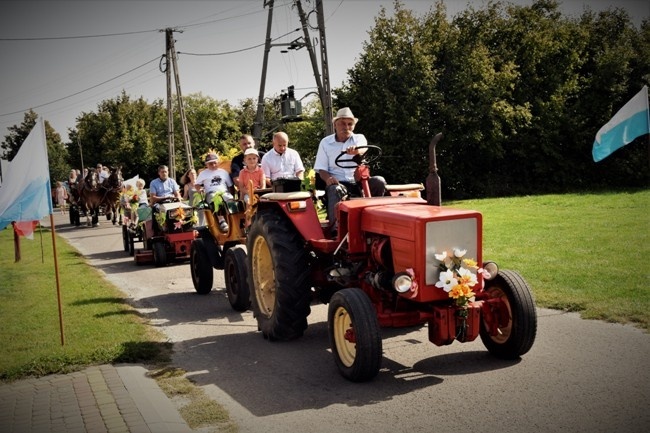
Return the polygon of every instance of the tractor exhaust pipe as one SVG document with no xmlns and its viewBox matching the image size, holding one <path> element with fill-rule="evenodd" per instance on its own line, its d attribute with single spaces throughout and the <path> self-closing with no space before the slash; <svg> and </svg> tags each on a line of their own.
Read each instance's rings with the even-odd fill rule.
<svg viewBox="0 0 650 433">
<path fill-rule="evenodd" d="M 434 136 L 429 145 L 429 173 L 426 179 L 426 184 L 425 184 L 427 200 L 427 204 L 437 206 L 441 206 L 441 189 L 440 178 L 437 172 L 436 155 L 435 147 L 442 138 L 442 133 L 439 133 Z"/>
</svg>

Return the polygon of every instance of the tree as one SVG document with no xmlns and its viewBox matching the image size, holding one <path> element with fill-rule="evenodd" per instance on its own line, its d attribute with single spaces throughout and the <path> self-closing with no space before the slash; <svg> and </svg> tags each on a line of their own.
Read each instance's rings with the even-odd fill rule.
<svg viewBox="0 0 650 433">
<path fill-rule="evenodd" d="M 62 142 L 60 135 L 53 129 L 46 119 L 44 123 L 45 127 L 46 141 L 48 153 L 49 173 L 51 183 L 53 184 L 58 180 L 66 180 L 69 172 L 69 166 L 67 163 L 67 150 Z M 24 114 L 24 120 L 19 126 L 15 125 L 8 128 L 10 132 L 0 146 L 3 150 L 3 159 L 10 161 L 15 157 L 23 143 L 35 125 L 39 115 L 31 109 Z"/>
<path fill-rule="evenodd" d="M 192 151 L 195 161 L 195 168 L 203 167 L 200 156 L 207 153 L 208 149 L 213 149 L 226 158 L 231 158 L 239 151 L 238 140 L 242 133 L 238 121 L 238 113 L 227 101 L 218 101 L 200 94 L 193 94 L 184 98 L 186 114 L 191 137 Z"/>
<path fill-rule="evenodd" d="M 579 20 L 562 18 L 557 0 L 537 0 L 529 7 L 489 1 L 480 9 L 469 8 L 447 22 L 444 6 L 440 1 L 419 19 L 396 1 L 392 18 L 381 10 L 358 62 L 348 72 L 349 79 L 336 93 L 338 107 L 350 106 L 360 119 L 355 131 L 365 133 L 371 143 L 380 145 L 384 151 L 384 159 L 378 171 L 391 182 L 421 181 L 426 173 L 426 146 L 434 133 L 443 132 L 444 138 L 438 148 L 438 164 L 445 198 L 460 198 L 567 191 L 609 186 L 647 186 L 650 172 L 646 146 L 629 145 L 597 166 L 591 159 L 591 148 L 597 130 L 650 79 L 650 39 L 647 20 L 636 30 L 624 10 L 612 8 L 596 15 L 587 10 Z"/>
<path fill-rule="evenodd" d="M 116 99 L 105 100 L 98 104 L 97 112 L 82 113 L 77 119 L 77 128 L 69 133 L 71 141 L 68 145 L 72 164 L 76 167 L 81 167 L 82 159 L 85 167 L 93 167 L 97 162 L 107 165 L 121 165 L 125 177 L 136 175 L 148 180 L 157 177 L 157 165 L 168 163 L 167 124 L 166 112 L 162 100 L 158 100 L 151 104 L 142 98 L 132 101 L 130 97 L 123 92 Z"/>
<path fill-rule="evenodd" d="M 350 81 L 335 91 L 337 107 L 349 106 L 360 120 L 355 128 L 356 132 L 365 134 L 370 144 L 379 145 L 384 150 L 381 164 L 373 173 L 383 175 L 391 183 L 423 181 L 427 173 L 427 146 L 432 137 L 445 127 L 439 111 L 442 96 L 438 89 L 442 64 L 447 49 L 446 44 L 452 30 L 446 20 L 446 10 L 442 2 L 437 2 L 430 12 L 419 18 L 396 1 L 394 5 L 395 10 L 392 18 L 387 17 L 385 9 L 381 9 L 358 62 L 348 72 Z"/>
</svg>

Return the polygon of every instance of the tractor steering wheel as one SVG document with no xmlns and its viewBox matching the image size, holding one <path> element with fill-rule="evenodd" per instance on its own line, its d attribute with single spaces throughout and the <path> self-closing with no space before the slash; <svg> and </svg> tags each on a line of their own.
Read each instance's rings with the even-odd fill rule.
<svg viewBox="0 0 650 433">
<path fill-rule="evenodd" d="M 367 149 L 367 151 L 363 154 L 349 155 L 344 151 L 339 154 L 334 161 L 335 165 L 341 168 L 356 168 L 361 165 L 371 165 L 381 157 L 382 152 L 380 147 L 374 145 L 356 146 L 356 150 Z M 347 155 L 351 158 L 342 158 Z"/>
</svg>

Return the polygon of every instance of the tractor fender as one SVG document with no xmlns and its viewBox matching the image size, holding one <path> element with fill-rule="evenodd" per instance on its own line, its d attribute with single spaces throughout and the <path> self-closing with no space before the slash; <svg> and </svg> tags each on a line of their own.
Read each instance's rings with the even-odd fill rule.
<svg viewBox="0 0 650 433">
<path fill-rule="evenodd" d="M 269 193 L 261 196 L 258 204 L 257 213 L 263 213 L 269 211 L 281 213 L 290 220 L 303 239 L 307 241 L 314 239 L 323 239 L 324 235 L 311 194 L 307 192 L 293 192 L 289 193 Z"/>
</svg>

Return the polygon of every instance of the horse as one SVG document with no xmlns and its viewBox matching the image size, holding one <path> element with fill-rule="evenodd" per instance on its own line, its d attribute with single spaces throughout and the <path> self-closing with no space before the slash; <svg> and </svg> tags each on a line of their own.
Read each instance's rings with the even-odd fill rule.
<svg viewBox="0 0 650 433">
<path fill-rule="evenodd" d="M 80 182 L 78 187 L 80 208 L 85 211 L 88 226 L 97 226 L 99 223 L 99 211 L 105 196 L 105 193 L 100 190 L 99 176 L 95 169 L 90 169 L 86 177 Z"/>
<path fill-rule="evenodd" d="M 74 182 L 76 183 L 69 184 L 69 192 L 67 200 L 69 205 L 70 225 L 80 226 L 80 203 L 79 186 L 79 182 Z"/>
<path fill-rule="evenodd" d="M 100 190 L 104 193 L 104 197 L 102 204 L 104 207 L 107 220 L 112 220 L 113 225 L 115 225 L 117 221 L 119 210 L 119 202 L 123 181 L 121 170 L 121 166 L 110 167 L 110 175 L 100 186 Z M 120 217 L 120 223 L 121 221 L 121 215 Z"/>
</svg>

